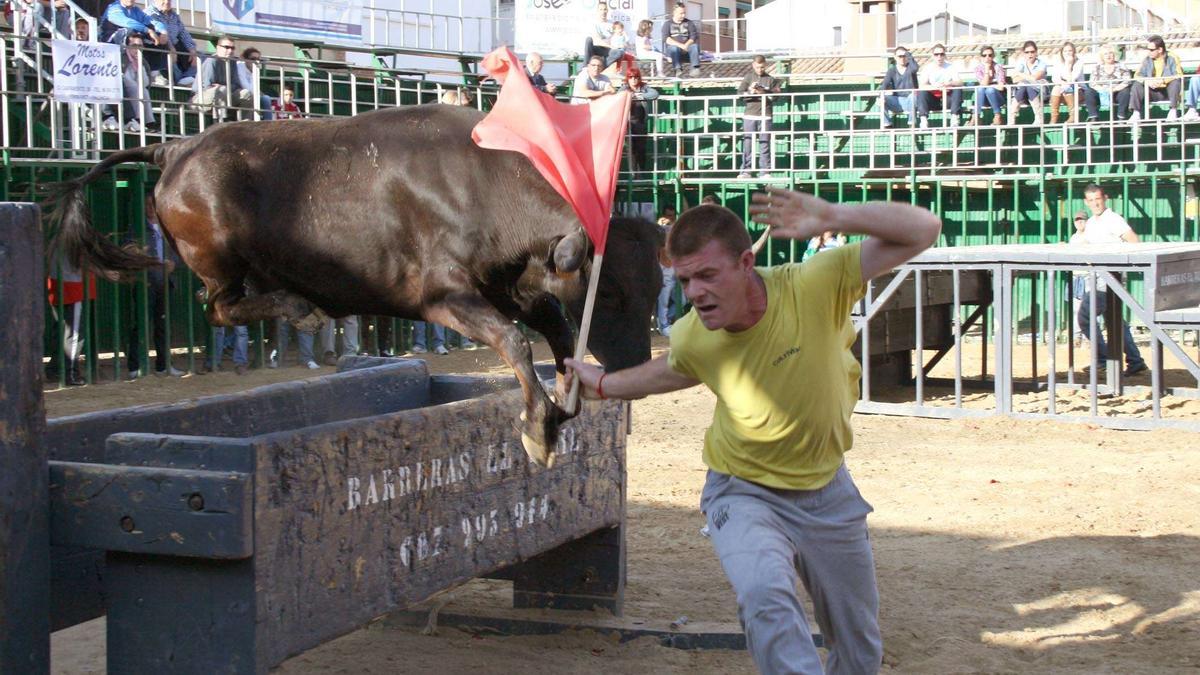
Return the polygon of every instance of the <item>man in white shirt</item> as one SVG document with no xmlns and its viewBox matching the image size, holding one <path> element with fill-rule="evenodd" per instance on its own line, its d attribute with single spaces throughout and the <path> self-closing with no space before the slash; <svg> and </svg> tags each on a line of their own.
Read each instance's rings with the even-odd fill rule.
<svg viewBox="0 0 1200 675">
<path fill-rule="evenodd" d="M 920 71 L 919 80 L 920 91 L 917 98 L 917 109 L 921 128 L 928 128 L 928 114 L 933 109 L 949 110 L 950 114 L 950 126 L 959 126 L 963 92 L 961 88 L 963 84 L 955 65 L 948 60 L 945 46 L 939 43 L 933 47 L 933 61 L 925 65 Z"/>
<path fill-rule="evenodd" d="M 571 104 L 585 104 L 594 99 L 615 93 L 616 91 L 609 78 L 601 74 L 604 61 L 598 56 L 594 56 L 589 59 L 586 69 L 574 77 Z"/>
<path fill-rule="evenodd" d="M 1090 184 L 1084 189 L 1085 202 L 1093 216 L 1087 220 L 1083 232 L 1072 238 L 1072 243 L 1093 244 L 1110 244 L 1124 242 L 1135 243 L 1140 240 L 1125 219 L 1107 207 L 1107 198 L 1102 188 L 1095 184 Z M 1088 296 L 1092 291 L 1089 274 L 1089 286 L 1083 294 L 1077 316 L 1079 326 L 1085 337 L 1090 337 L 1091 320 L 1097 321 L 1097 339 L 1096 344 L 1098 360 L 1102 368 L 1107 358 L 1107 347 L 1103 332 L 1103 316 L 1107 303 L 1106 284 L 1097 278 L 1095 301 L 1098 315 L 1093 319 L 1090 315 L 1091 302 Z M 1124 349 L 1126 368 L 1123 374 L 1127 377 L 1146 371 L 1147 367 L 1133 339 L 1128 323 L 1122 320 L 1124 335 Z"/>
</svg>

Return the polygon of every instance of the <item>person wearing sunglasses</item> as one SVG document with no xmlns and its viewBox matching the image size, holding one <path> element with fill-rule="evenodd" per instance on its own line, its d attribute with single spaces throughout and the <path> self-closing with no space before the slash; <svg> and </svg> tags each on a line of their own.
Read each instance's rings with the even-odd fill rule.
<svg viewBox="0 0 1200 675">
<path fill-rule="evenodd" d="M 978 85 L 975 89 L 975 97 L 974 112 L 969 123 L 972 127 L 978 123 L 983 105 L 989 106 L 992 111 L 992 125 L 1001 126 L 1004 122 L 1002 110 L 1004 105 L 1006 74 L 1004 66 L 996 61 L 994 48 L 989 45 L 983 47 L 980 52 L 980 60 L 975 69 L 975 75 Z"/>
<path fill-rule="evenodd" d="M 922 67 L 919 80 L 920 84 L 917 101 L 917 110 L 920 121 L 920 128 L 924 129 L 929 127 L 928 116 L 931 110 L 936 109 L 950 111 L 949 125 L 956 128 L 959 124 L 962 104 L 962 81 L 957 68 L 948 58 L 945 46 L 939 43 L 932 50 L 933 60 Z"/>
<path fill-rule="evenodd" d="M 1022 57 L 1017 59 L 1017 65 L 1012 75 L 1011 100 L 1008 107 L 1008 124 L 1015 124 L 1017 114 L 1021 104 L 1028 103 L 1034 113 L 1035 122 L 1040 124 L 1042 120 L 1043 96 L 1045 87 L 1048 83 L 1046 78 L 1048 69 L 1047 64 L 1039 57 L 1036 42 L 1026 41 L 1022 48 Z"/>
<path fill-rule="evenodd" d="M 193 103 L 205 107 L 212 106 L 217 117 L 223 120 L 226 107 L 235 106 L 249 109 L 253 104 L 252 92 L 242 87 L 237 76 L 235 54 L 235 44 L 232 38 L 222 35 L 217 40 L 215 53 L 203 62 L 196 92 L 193 97 Z"/>
<path fill-rule="evenodd" d="M 893 124 L 892 113 L 903 112 L 912 120 L 915 107 L 915 93 L 918 88 L 919 69 L 908 50 L 902 46 L 897 46 L 893 51 L 894 63 L 889 66 L 881 86 L 880 106 L 882 128 L 891 128 Z"/>
<path fill-rule="evenodd" d="M 1146 48 L 1148 52 L 1139 69 L 1131 89 L 1130 103 L 1133 111 L 1129 118 L 1130 123 L 1138 123 L 1146 112 L 1146 103 L 1167 102 L 1169 106 L 1167 120 L 1172 121 L 1178 118 L 1178 108 L 1183 85 L 1183 67 L 1178 57 L 1167 52 L 1163 37 L 1154 34 L 1148 39 Z"/>
</svg>

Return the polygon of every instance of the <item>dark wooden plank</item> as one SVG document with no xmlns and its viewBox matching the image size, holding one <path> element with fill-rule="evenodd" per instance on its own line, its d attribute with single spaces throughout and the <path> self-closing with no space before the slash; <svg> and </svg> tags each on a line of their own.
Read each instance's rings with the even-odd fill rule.
<svg viewBox="0 0 1200 675">
<path fill-rule="evenodd" d="M 5 352 L 0 361 L 0 551 L 0 673 L 43 673 L 49 670 L 49 542 L 46 500 L 46 448 L 43 442 L 44 422 L 42 356 L 44 265 L 39 210 L 30 204 L 0 204 L 0 342 Z"/>
<path fill-rule="evenodd" d="M 1168 262 L 1160 262 L 1156 267 L 1157 272 L 1153 311 L 1159 311 L 1197 307 L 1200 303 L 1200 253 L 1195 257 L 1176 260 Z"/>
<path fill-rule="evenodd" d="M 224 559 L 247 559 L 253 552 L 252 493 L 251 476 L 244 473 L 151 467 L 50 462 L 50 506 L 52 541 L 59 546 L 74 546 L 148 554 Z"/>
</svg>

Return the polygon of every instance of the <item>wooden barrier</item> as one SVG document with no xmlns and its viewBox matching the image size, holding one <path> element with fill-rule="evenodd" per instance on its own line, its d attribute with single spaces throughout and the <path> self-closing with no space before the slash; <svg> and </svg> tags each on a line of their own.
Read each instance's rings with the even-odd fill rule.
<svg viewBox="0 0 1200 675">
<path fill-rule="evenodd" d="M 511 419 L 523 402 L 514 378 L 430 377 L 422 360 L 343 358 L 335 375 L 272 385 L 237 394 L 61 418 L 44 426 L 40 370 L 40 231 L 35 212 L 0 247 L 0 333 L 19 358 L 0 360 L 0 391 L 5 401 L 0 427 L 0 622 L 0 672 L 48 673 L 50 616 L 55 630 L 106 613 L 108 673 L 262 673 L 291 656 L 469 579 L 484 575 L 512 579 L 516 607 L 601 608 L 620 614 L 624 588 L 625 441 L 629 408 L 620 402 L 586 403 L 580 416 L 561 427 L 554 469 L 529 464 Z"/>
</svg>

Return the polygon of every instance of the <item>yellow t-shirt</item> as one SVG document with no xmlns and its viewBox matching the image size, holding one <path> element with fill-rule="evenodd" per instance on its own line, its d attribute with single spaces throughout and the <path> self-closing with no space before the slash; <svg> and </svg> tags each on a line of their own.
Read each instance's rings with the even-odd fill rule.
<svg viewBox="0 0 1200 675">
<path fill-rule="evenodd" d="M 1165 69 L 1166 61 L 1166 56 L 1153 59 L 1153 70 L 1155 78 L 1161 78 Z"/>
<path fill-rule="evenodd" d="M 818 489 L 832 480 L 852 442 L 851 415 L 858 398 L 861 367 L 850 351 L 856 336 L 848 313 L 865 292 L 860 263 L 860 243 L 821 252 L 804 263 L 757 269 L 766 284 L 767 310 L 758 323 L 744 332 L 708 331 L 692 311 L 673 325 L 668 365 L 678 373 L 700 380 L 716 394 L 718 400 L 711 425 L 705 435 L 703 458 L 709 468 L 766 486 L 785 489 Z"/>
</svg>

